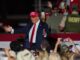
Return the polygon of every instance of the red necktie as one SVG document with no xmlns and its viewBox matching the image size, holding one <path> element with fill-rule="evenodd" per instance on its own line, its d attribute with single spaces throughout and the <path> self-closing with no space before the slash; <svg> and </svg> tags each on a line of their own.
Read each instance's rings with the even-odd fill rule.
<svg viewBox="0 0 80 60">
<path fill-rule="evenodd" d="M 31 37 L 30 40 L 30 47 L 32 47 L 33 38 L 35 30 L 36 24 L 34 24 L 32 31 Z"/>
</svg>

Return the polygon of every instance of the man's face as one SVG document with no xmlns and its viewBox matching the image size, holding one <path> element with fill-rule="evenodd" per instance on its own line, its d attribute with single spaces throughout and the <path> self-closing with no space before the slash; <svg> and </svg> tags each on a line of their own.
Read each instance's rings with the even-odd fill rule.
<svg viewBox="0 0 80 60">
<path fill-rule="evenodd" d="M 38 17 L 31 17 L 31 20 L 34 25 L 38 20 Z"/>
</svg>

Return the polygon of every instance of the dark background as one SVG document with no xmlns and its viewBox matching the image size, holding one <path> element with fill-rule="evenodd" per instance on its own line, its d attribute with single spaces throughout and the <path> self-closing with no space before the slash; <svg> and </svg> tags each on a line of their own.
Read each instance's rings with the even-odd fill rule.
<svg viewBox="0 0 80 60">
<path fill-rule="evenodd" d="M 3 14 L 12 15 L 16 15 L 14 14 L 22 15 L 23 13 L 23 15 L 28 13 L 29 12 L 31 11 L 29 10 L 34 10 L 34 5 L 33 7 L 34 1 L 35 0 L 0 0 L 0 14 L 5 13 Z"/>
<path fill-rule="evenodd" d="M 36 6 L 40 5 L 39 4 L 39 0 L 0 0 L 0 23 L 8 24 L 16 28 L 18 28 L 20 24 L 23 24 L 23 27 L 25 23 L 26 24 L 31 20 L 29 18 L 29 14 L 30 12 L 35 10 L 35 3 L 36 1 Z M 41 4 L 43 8 L 44 5 L 46 8 L 47 4 L 47 1 L 49 0 L 41 0 Z M 60 1 L 58 0 L 50 0 L 54 6 L 55 4 L 56 6 L 57 1 Z M 1 30 L 1 26 L 0 29 Z M 12 16 L 12 17 L 11 18 L 11 16 Z M 23 18 L 24 17 L 26 18 Z M 0 32 L 1 32 L 2 31 L 0 31 Z"/>
<path fill-rule="evenodd" d="M 29 11 L 33 11 L 35 8 L 35 1 L 40 1 L 38 0 L 0 0 L 0 15 L 6 15 L 4 14 L 9 15 L 17 15 L 15 14 L 20 15 L 25 15 L 29 13 L 31 12 Z M 43 5 L 45 5 L 45 4 L 48 0 L 41 0 Z M 51 1 L 52 1 L 53 5 L 58 2 L 56 1 L 58 0 L 49 0 Z M 38 3 L 37 2 L 37 4 L 38 4 Z"/>
</svg>

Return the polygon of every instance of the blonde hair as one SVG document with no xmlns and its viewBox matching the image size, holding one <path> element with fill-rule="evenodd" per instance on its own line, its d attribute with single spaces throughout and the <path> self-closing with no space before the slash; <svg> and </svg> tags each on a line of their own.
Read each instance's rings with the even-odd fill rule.
<svg viewBox="0 0 80 60">
<path fill-rule="evenodd" d="M 61 59 L 60 55 L 56 52 L 51 52 L 49 56 L 49 60 L 61 60 Z"/>
<path fill-rule="evenodd" d="M 43 51 L 39 51 L 39 55 L 37 56 L 36 60 L 49 60 L 49 56 L 47 51 L 45 50 Z"/>
<path fill-rule="evenodd" d="M 62 60 L 74 60 L 74 57 L 77 55 L 75 53 L 71 52 L 67 52 L 63 53 L 62 57 L 61 55 Z"/>
<path fill-rule="evenodd" d="M 35 60 L 35 58 L 33 54 L 29 51 L 26 49 L 25 50 L 18 52 L 17 56 L 17 60 Z"/>
</svg>

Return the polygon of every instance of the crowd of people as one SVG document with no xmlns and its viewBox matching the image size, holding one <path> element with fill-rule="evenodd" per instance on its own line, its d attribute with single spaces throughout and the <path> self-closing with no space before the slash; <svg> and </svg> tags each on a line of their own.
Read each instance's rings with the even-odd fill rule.
<svg viewBox="0 0 80 60">
<path fill-rule="evenodd" d="M 6 54 L 4 55 L 8 56 L 8 60 L 17 60 L 15 59 L 20 60 L 79 60 L 80 58 L 80 51 L 76 46 L 74 42 L 71 38 L 66 38 L 66 41 L 70 43 L 72 45 L 69 46 L 65 44 L 66 45 L 62 45 L 63 42 L 64 44 L 65 40 L 61 38 L 58 38 L 55 44 L 55 45 L 54 49 L 51 49 L 49 53 L 46 49 L 46 45 L 45 47 L 43 46 L 41 50 L 39 49 L 40 50 L 37 49 L 36 51 L 25 49 L 21 50 L 16 53 L 15 51 L 8 48 L 3 49 Z M 71 50 L 72 48 L 73 46 L 75 49 L 75 51 Z M 72 46 L 72 47 L 71 48 L 71 46 Z M 59 50 L 59 51 L 58 52 L 58 50 Z"/>
<path fill-rule="evenodd" d="M 46 22 L 46 21 L 50 19 L 47 18 L 49 18 L 53 15 L 51 14 L 55 14 L 56 18 L 58 15 L 56 14 L 58 14 L 60 15 L 58 16 L 63 15 L 63 17 L 58 26 L 59 30 L 59 32 L 61 32 L 66 33 L 64 32 L 74 33 L 78 32 L 79 34 L 80 30 L 79 25 L 80 24 L 80 20 L 77 6 L 75 4 L 72 9 L 73 9 L 72 13 L 70 15 L 69 12 L 69 5 L 66 5 L 65 1 L 62 1 L 59 6 L 60 7 L 54 7 L 54 9 L 52 9 L 52 4 L 49 0 L 48 2 L 48 6 L 49 10 L 48 12 L 44 11 L 40 12 L 42 14 L 37 13 L 39 12 L 34 11 L 30 12 L 29 16 L 31 21 L 27 24 L 28 25 L 23 28 L 17 29 L 16 29 L 13 27 L 9 25 L 7 25 L 3 26 L 3 28 L 6 33 L 10 33 L 13 34 L 19 32 L 21 32 L 25 34 L 25 38 L 22 40 L 24 40 L 23 43 L 19 41 L 18 40 L 18 44 L 17 41 L 12 41 L 10 45 L 10 48 L 5 48 L 3 49 L 5 53 L 5 54 L 8 58 L 8 60 L 80 60 L 80 51 L 75 45 L 74 41 L 70 38 L 66 38 L 66 41 L 65 41 L 64 40 L 63 38 L 57 38 L 57 42 L 53 45 L 56 45 L 52 48 L 51 49 L 49 42 L 48 44 L 47 38 L 51 33 L 49 28 L 50 28 Z M 72 44 L 70 46 L 64 45 L 62 45 L 64 42 L 66 42 L 67 41 L 68 42 Z M 72 51 L 72 47 L 74 47 L 75 51 Z M 53 24 L 55 23 L 54 21 Z"/>
</svg>

